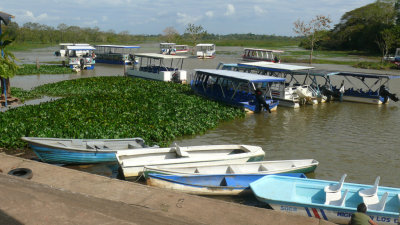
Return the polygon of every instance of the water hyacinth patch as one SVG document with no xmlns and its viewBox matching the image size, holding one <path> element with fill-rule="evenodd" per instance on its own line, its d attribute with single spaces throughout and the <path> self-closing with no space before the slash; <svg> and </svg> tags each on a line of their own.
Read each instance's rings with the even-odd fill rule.
<svg viewBox="0 0 400 225">
<path fill-rule="evenodd" d="M 191 92 L 190 87 L 185 85 L 123 77 L 96 77 L 90 78 L 71 80 L 41 86 L 32 90 L 32 95 L 63 96 L 64 98 L 58 100 L 37 105 L 25 106 L 13 109 L 0 114 L 0 147 L 7 148 L 19 148 L 27 145 L 19 139 L 23 136 L 51 137 L 66 138 L 118 138 L 141 137 L 150 145 L 157 144 L 161 146 L 167 146 L 177 137 L 202 133 L 209 129 L 216 127 L 221 121 L 225 121 L 240 117 L 244 117 L 245 113 L 242 109 L 230 107 L 195 95 Z"/>
<path fill-rule="evenodd" d="M 36 64 L 22 64 L 17 71 L 17 75 L 23 75 L 42 74 L 68 74 L 75 73 L 71 68 L 59 65 L 40 65 L 38 70 Z"/>
</svg>

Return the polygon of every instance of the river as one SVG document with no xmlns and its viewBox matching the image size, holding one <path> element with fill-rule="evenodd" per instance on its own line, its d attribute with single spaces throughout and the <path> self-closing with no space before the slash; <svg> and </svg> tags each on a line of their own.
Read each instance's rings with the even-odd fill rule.
<svg viewBox="0 0 400 225">
<path fill-rule="evenodd" d="M 266 152 L 265 160 L 279 160 L 312 158 L 321 162 L 312 177 L 319 179 L 338 180 L 345 172 L 347 175 L 346 182 L 372 184 L 377 176 L 381 176 L 380 184 L 386 186 L 399 187 L 400 157 L 398 153 L 400 146 L 400 102 L 379 106 L 366 104 L 345 102 L 332 102 L 318 105 L 307 105 L 297 109 L 279 107 L 277 111 L 267 114 L 248 114 L 245 118 L 223 123 L 216 128 L 201 135 L 182 137 L 174 141 L 181 146 L 192 145 L 217 144 L 244 144 L 261 146 Z M 27 89 L 50 82 L 94 76 L 109 76 L 122 75 L 124 71 L 124 66 L 101 64 L 96 64 L 94 71 L 83 71 L 77 74 L 17 76 L 11 79 L 11 85 Z M 219 62 L 232 63 L 238 62 L 244 48 L 238 47 L 217 47 L 217 58 L 210 60 L 202 60 L 194 58 L 185 59 L 184 66 L 190 76 L 195 68 L 216 68 Z M 28 63 L 51 61 L 58 61 L 59 59 L 51 54 L 58 49 L 54 47 L 25 52 L 15 52 L 16 57 L 21 59 L 21 63 Z M 378 71 L 357 69 L 340 65 L 315 65 L 319 69 L 325 69 L 341 71 L 353 71 L 388 74 L 387 73 L 398 75 L 399 71 Z M 144 44 L 137 52 L 158 52 L 158 44 Z M 400 78 L 390 81 L 390 92 L 400 94 Z M 103 168 L 92 166 L 85 166 L 78 169 L 108 175 Z"/>
</svg>

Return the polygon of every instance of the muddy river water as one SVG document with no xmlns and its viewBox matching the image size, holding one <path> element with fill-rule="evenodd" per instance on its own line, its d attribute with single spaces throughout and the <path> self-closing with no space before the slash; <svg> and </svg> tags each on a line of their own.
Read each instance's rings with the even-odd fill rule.
<svg viewBox="0 0 400 225">
<path fill-rule="evenodd" d="M 381 185 L 387 186 L 400 187 L 400 102 L 380 106 L 367 104 L 344 102 L 332 102 L 323 104 L 305 106 L 298 109 L 279 107 L 277 111 L 267 114 L 249 114 L 245 118 L 223 123 L 216 128 L 201 135 L 182 137 L 175 141 L 180 145 L 231 144 L 244 144 L 261 146 L 266 152 L 265 160 L 279 160 L 312 158 L 318 160 L 320 163 L 316 171 L 312 176 L 319 179 L 339 180 L 342 174 L 347 173 L 346 182 L 372 184 L 377 176 L 381 176 Z M 101 64 L 96 64 L 94 71 L 83 71 L 77 74 L 17 76 L 11 80 L 11 85 L 27 89 L 50 82 L 94 76 L 109 76 L 122 75 L 124 71 L 124 66 Z M 186 59 L 183 65 L 190 75 L 195 68 L 216 68 L 219 62 L 231 63 L 238 62 L 243 48 L 239 47 L 217 47 L 217 58 L 210 60 L 201 60 L 194 58 Z M 16 57 L 20 59 L 22 63 L 34 63 L 36 59 L 40 62 L 51 61 L 56 61 L 60 59 L 52 55 L 57 48 L 53 47 L 27 52 L 15 52 Z M 390 73 L 396 75 L 400 73 L 396 71 L 387 72 L 357 69 L 345 66 L 314 64 L 316 68 L 343 71 L 376 72 L 385 74 Z M 400 78 L 390 81 L 390 91 L 400 95 Z M 146 44 L 137 52 L 158 52 L 157 44 Z M 103 173 L 103 169 L 90 166 L 85 166 L 80 169 Z"/>
</svg>

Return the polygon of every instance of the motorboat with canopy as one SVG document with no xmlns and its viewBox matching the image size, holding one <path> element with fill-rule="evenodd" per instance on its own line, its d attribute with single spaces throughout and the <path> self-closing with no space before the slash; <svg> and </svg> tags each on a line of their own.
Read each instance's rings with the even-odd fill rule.
<svg viewBox="0 0 400 225">
<path fill-rule="evenodd" d="M 261 110 L 260 104 L 257 92 L 262 91 L 261 96 L 270 109 L 263 109 L 266 110 L 275 110 L 280 101 L 273 99 L 272 92 L 272 87 L 277 83 L 284 84 L 285 79 L 281 78 L 256 74 L 234 71 L 211 69 L 196 69 L 194 78 L 191 82 L 191 87 L 193 91 L 202 96 L 234 106 L 243 107 L 247 110 L 252 111 L 257 111 Z"/>
<path fill-rule="evenodd" d="M 97 45 L 95 46 L 96 62 L 98 63 L 117 64 L 121 64 L 125 65 L 134 63 L 134 50 L 140 48 L 140 46 L 136 46 L 116 45 Z"/>
<path fill-rule="evenodd" d="M 162 81 L 182 83 L 186 83 L 187 75 L 187 71 L 182 70 L 183 65 L 183 61 L 187 58 L 186 56 L 166 55 L 154 53 L 139 53 L 135 55 L 135 61 L 138 61 L 138 63 L 133 65 L 132 68 L 127 69 L 127 75 L 130 76 L 137 77 L 145 79 L 157 80 Z"/>
</svg>

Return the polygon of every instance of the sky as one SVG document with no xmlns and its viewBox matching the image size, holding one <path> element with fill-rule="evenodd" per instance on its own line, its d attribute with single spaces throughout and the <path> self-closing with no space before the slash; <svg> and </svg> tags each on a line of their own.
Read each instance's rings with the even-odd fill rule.
<svg viewBox="0 0 400 225">
<path fill-rule="evenodd" d="M 27 22 L 31 22 L 48 25 L 56 28 L 61 23 L 72 26 L 88 27 L 92 28 L 97 27 L 102 31 L 127 32 L 131 34 L 162 34 L 166 27 L 172 27 L 182 34 L 189 23 L 202 26 L 208 33 L 219 34 L 244 33 L 290 36 L 296 35 L 293 31 L 293 24 L 297 19 L 307 22 L 318 15 L 329 16 L 332 20 L 332 25 L 337 24 L 344 13 L 374 2 L 375 0 L 254 0 L 143 0 L 9 0 L 0 0 L 0 11 L 16 16 L 12 21 L 16 22 L 21 26 Z"/>
</svg>

